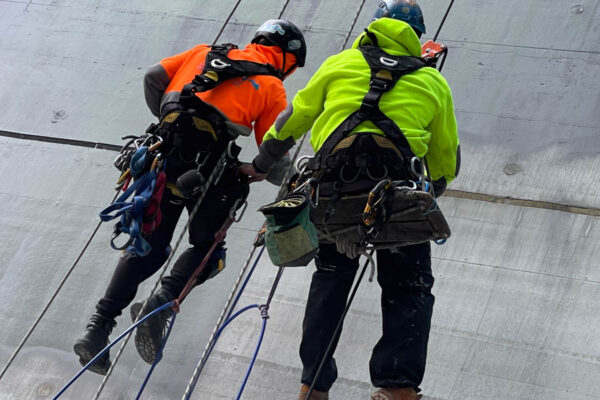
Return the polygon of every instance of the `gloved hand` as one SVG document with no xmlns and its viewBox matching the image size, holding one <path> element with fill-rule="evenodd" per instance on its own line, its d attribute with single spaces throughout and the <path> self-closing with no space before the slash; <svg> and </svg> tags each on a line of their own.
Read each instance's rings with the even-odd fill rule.
<svg viewBox="0 0 600 400">
<path fill-rule="evenodd" d="M 267 173 L 266 180 L 272 184 L 278 186 L 280 186 L 288 171 L 292 167 L 292 163 L 289 155 L 286 155 L 274 163 Z"/>
<path fill-rule="evenodd" d="M 245 175 L 249 177 L 249 183 L 258 182 L 263 180 L 267 177 L 267 172 L 257 171 L 254 165 L 249 163 L 245 163 L 240 166 L 238 170 L 240 174 Z"/>
</svg>

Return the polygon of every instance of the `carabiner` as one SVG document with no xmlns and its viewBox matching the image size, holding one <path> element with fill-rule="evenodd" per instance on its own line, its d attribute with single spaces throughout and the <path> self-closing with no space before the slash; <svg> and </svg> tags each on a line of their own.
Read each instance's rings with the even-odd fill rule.
<svg viewBox="0 0 600 400">
<path fill-rule="evenodd" d="M 309 200 L 311 207 L 315 208 L 319 205 L 320 187 L 319 183 L 318 182 L 315 178 L 312 178 L 308 180 L 308 185 L 313 186 L 314 192 L 309 194 Z M 313 203 L 313 196 L 316 199 Z M 316 182 L 316 185 L 313 184 Z"/>
<path fill-rule="evenodd" d="M 417 183 L 411 180 L 402 180 L 398 181 L 393 181 L 393 186 L 395 190 L 407 189 L 412 190 L 416 190 L 418 186 L 417 187 Z M 407 186 L 407 184 L 409 185 L 411 186 Z"/>
<path fill-rule="evenodd" d="M 296 172 L 302 175 L 304 172 L 307 166 L 309 161 L 312 157 L 309 155 L 305 155 L 300 157 L 296 160 L 296 161 L 294 165 Z M 301 166 L 300 167 L 301 162 L 303 162 L 306 161 L 305 165 Z"/>
<path fill-rule="evenodd" d="M 410 165 L 411 170 L 415 175 L 420 177 L 423 174 L 422 169 L 421 159 L 415 156 L 411 158 Z M 421 167 L 419 171 L 416 170 L 416 163 L 418 162 L 420 167 Z"/>
</svg>

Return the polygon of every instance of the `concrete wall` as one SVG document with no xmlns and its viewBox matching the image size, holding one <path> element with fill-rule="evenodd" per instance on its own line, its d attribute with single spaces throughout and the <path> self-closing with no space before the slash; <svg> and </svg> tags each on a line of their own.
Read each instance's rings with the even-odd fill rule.
<svg viewBox="0 0 600 400">
<path fill-rule="evenodd" d="M 424 389 L 425 399 L 523 399 L 591 400 L 600 397 L 599 285 L 600 229 L 599 225 L 600 115 L 599 1 L 583 0 L 575 3 L 556 0 L 504 1 L 473 0 L 456 2 L 438 39 L 451 49 L 444 73 L 453 90 L 463 153 L 463 170 L 451 189 L 491 196 L 508 197 L 581 207 L 583 214 L 449 197 L 440 202 L 454 234 L 446 245 L 434 248 L 435 308 Z M 200 42 L 219 40 L 246 43 L 263 20 L 282 14 L 304 29 L 309 48 L 307 66 L 285 82 L 290 100 L 325 58 L 348 45 L 368 22 L 378 1 L 356 1 L 206 0 L 201 2 L 40 0 L 36 1 L 0 0 L 0 130 L 119 145 L 121 135 L 141 132 L 153 119 L 143 101 L 141 81 L 146 66 Z M 0 365 L 4 365 L 64 276 L 94 228 L 98 211 L 110 202 L 115 175 L 112 151 L 0 137 L 1 204 L 0 213 Z M 70 348 L 106 287 L 118 255 L 107 246 L 112 227 L 104 224 L 32 336 L 0 382 L 0 399 L 49 398 L 80 368 Z M 263 219 L 255 210 L 275 197 L 276 188 L 262 182 L 253 187 L 247 216 L 228 233 L 228 268 L 208 284 L 194 290 L 182 308 L 168 346 L 143 399 L 180 398 Z M 244 399 L 296 398 L 301 367 L 297 353 L 304 305 L 313 265 L 286 271 L 273 302 L 263 347 L 245 393 Z M 371 389 L 367 363 L 379 331 L 379 288 L 363 282 L 349 314 L 336 356 L 341 374 L 331 393 L 331 399 L 365 399 Z M 258 311 L 242 316 L 224 333 L 193 395 L 195 399 L 234 399 L 261 329 Z M 128 346 L 101 398 L 133 399 L 149 367 Z M 264 303 L 277 271 L 265 255 L 239 304 Z M 91 398 L 102 378 L 88 372 L 61 398 L 74 399 Z M 428 29 L 425 39 L 432 38 L 448 3 L 421 0 Z M 242 159 L 250 160 L 256 151 L 253 140 L 242 140 Z M 145 297 L 154 281 L 141 286 L 137 298 Z M 118 334 L 128 326 L 127 318 L 119 318 Z M 306 142 L 300 153 L 311 153 Z"/>
</svg>

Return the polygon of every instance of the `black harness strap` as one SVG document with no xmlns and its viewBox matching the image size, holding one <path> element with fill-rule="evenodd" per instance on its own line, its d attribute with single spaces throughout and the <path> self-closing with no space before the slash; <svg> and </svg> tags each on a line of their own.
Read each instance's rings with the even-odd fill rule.
<svg viewBox="0 0 600 400">
<path fill-rule="evenodd" d="M 410 56 L 393 56 L 374 46 L 361 46 L 359 48 L 371 69 L 370 89 L 363 99 L 361 106 L 341 123 L 326 140 L 311 163 L 307 166 L 312 169 L 320 169 L 327 156 L 331 154 L 334 147 L 350 133 L 356 126 L 365 121 L 371 121 L 393 142 L 401 153 L 405 162 L 409 162 L 414 155 L 411 150 L 408 142 L 401 130 L 396 123 L 384 114 L 379 107 L 379 102 L 383 94 L 393 88 L 399 79 L 427 65 L 422 58 Z"/>
<path fill-rule="evenodd" d="M 239 48 L 234 44 L 226 43 L 224 44 L 211 46 L 211 50 L 207 54 L 202 72 L 194 77 L 193 81 L 183 87 L 179 100 L 179 103 L 183 109 L 167 114 L 161 122 L 160 128 L 169 131 L 174 129 L 185 131 L 191 129 L 208 132 L 218 147 L 223 147 L 233 138 L 223 134 L 228 132 L 226 124 L 226 117 L 222 114 L 216 108 L 200 99 L 196 94 L 214 89 L 222 83 L 233 78 L 247 77 L 259 75 L 270 75 L 281 79 L 281 73 L 272 65 L 243 60 L 233 60 L 227 56 L 231 50 Z M 184 147 L 193 147 L 184 144 Z"/>
<path fill-rule="evenodd" d="M 238 49 L 236 45 L 229 43 L 224 44 L 212 46 L 205 59 L 205 63 L 204 68 L 201 74 L 196 75 L 192 82 L 184 86 L 181 95 L 184 98 L 192 95 L 197 92 L 204 92 L 213 89 L 223 82 L 230 79 L 260 75 L 269 75 L 282 79 L 281 72 L 271 65 L 244 60 L 233 60 L 228 57 L 228 53 L 233 49 Z"/>
</svg>

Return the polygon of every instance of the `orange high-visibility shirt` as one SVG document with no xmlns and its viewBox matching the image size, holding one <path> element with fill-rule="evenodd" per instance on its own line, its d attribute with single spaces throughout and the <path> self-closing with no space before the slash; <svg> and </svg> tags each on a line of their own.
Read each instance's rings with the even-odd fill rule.
<svg viewBox="0 0 600 400">
<path fill-rule="evenodd" d="M 274 76 L 258 75 L 245 78 L 234 78 L 222 83 L 214 89 L 196 94 L 204 101 L 219 109 L 223 113 L 233 122 L 254 129 L 256 142 L 260 144 L 265 133 L 274 122 L 279 113 L 287 107 L 286 94 L 282 81 Z M 170 81 L 165 94 L 173 91 L 180 92 L 184 86 L 192 81 L 196 75 L 202 73 L 206 56 L 210 49 L 210 45 L 202 44 L 177 55 L 163 59 L 160 63 L 165 70 Z M 228 57 L 235 60 L 245 60 L 272 65 L 278 69 L 282 69 L 283 59 L 283 52 L 279 47 L 250 44 L 243 49 L 234 49 L 229 52 Z M 291 65 L 296 61 L 293 55 L 286 53 L 286 67 Z"/>
</svg>

